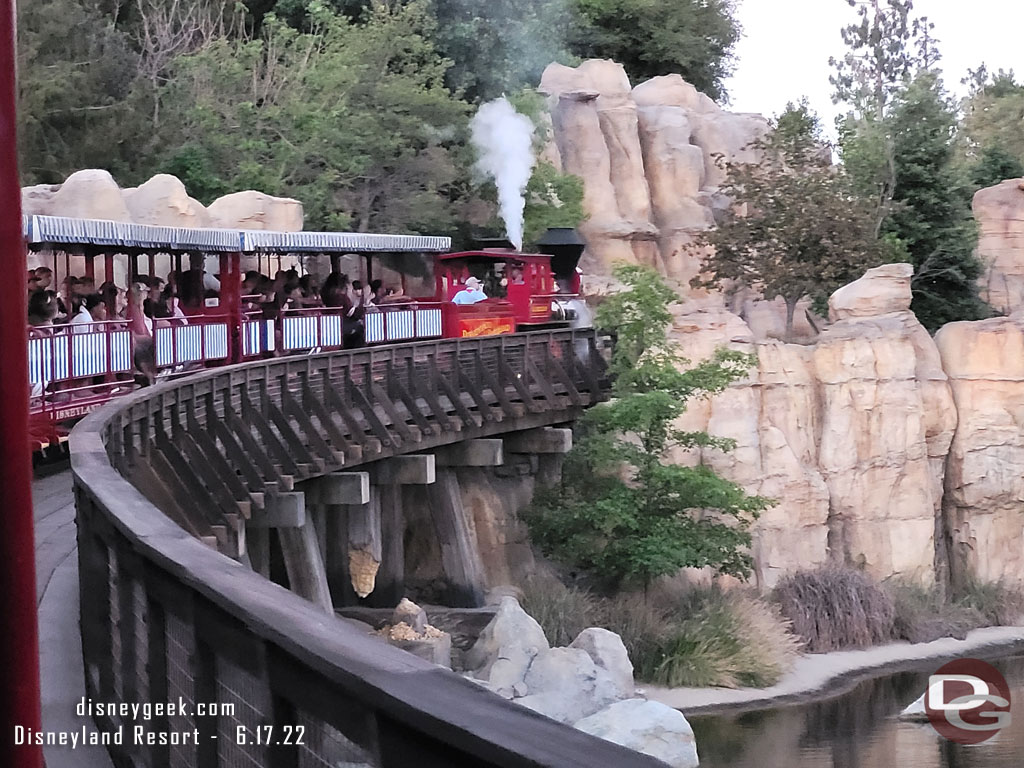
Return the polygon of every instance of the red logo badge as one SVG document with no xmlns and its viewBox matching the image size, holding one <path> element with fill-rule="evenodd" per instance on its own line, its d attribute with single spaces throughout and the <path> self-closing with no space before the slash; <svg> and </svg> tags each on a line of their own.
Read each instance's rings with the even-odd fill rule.
<svg viewBox="0 0 1024 768">
<path fill-rule="evenodd" d="M 990 664 L 976 659 L 959 659 L 946 664 L 930 677 L 925 698 L 925 707 L 930 722 L 939 734 L 951 741 L 967 745 L 978 744 L 991 738 L 1011 723 L 1010 702 L 1010 689 L 1003 675 Z"/>
</svg>

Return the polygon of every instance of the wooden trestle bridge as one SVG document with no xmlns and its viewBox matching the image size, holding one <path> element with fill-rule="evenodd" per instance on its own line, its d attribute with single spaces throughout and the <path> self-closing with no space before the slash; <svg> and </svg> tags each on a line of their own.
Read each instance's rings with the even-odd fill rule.
<svg viewBox="0 0 1024 768">
<path fill-rule="evenodd" d="M 208 371 L 126 396 L 89 417 L 71 434 L 71 452 L 78 511 L 83 645 L 88 695 L 97 701 L 175 701 L 234 704 L 234 714 L 202 715 L 195 708 L 151 723 L 152 731 L 197 731 L 199 743 L 113 746 L 115 765 L 205 768 L 364 765 L 386 768 L 441 766 L 654 766 L 659 762 L 568 728 L 509 702 L 450 672 L 382 643 L 332 614 L 355 558 L 380 564 L 375 579 L 386 601 L 402 594 L 402 484 L 432 484 L 449 466 L 495 464 L 503 451 L 560 451 L 564 426 L 607 393 L 606 367 L 593 331 L 563 330 L 478 339 L 429 342 L 259 362 Z M 481 586 L 455 510 L 447 518 L 445 571 L 462 603 L 479 603 Z M 268 529 L 277 528 L 291 592 L 269 580 Z M 259 726 L 303 726 L 304 743 L 257 743 Z M 100 724 L 107 729 L 131 724 L 112 716 Z"/>
</svg>

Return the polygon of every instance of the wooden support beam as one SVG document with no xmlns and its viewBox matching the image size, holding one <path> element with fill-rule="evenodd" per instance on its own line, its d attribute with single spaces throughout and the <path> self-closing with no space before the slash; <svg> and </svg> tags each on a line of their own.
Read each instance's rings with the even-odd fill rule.
<svg viewBox="0 0 1024 768">
<path fill-rule="evenodd" d="M 291 591 L 312 602 L 329 614 L 333 614 L 333 608 L 324 565 L 312 522 L 306 520 L 305 524 L 290 528 L 283 528 L 278 531 L 285 566 Z"/>
<path fill-rule="evenodd" d="M 270 579 L 270 552 L 269 529 L 254 526 L 249 522 L 246 533 L 247 550 L 252 570 L 265 578 Z"/>
<path fill-rule="evenodd" d="M 315 416 L 327 434 L 328 438 L 337 450 L 343 451 L 348 455 L 354 445 L 346 438 L 321 399 L 313 390 L 307 378 L 303 376 L 302 395 L 303 406 Z"/>
<path fill-rule="evenodd" d="M 410 455 L 397 456 L 374 463 L 370 468 L 371 482 L 376 485 L 428 485 L 434 483 L 436 475 L 435 469 L 436 463 L 434 454 L 414 454 Z"/>
<path fill-rule="evenodd" d="M 305 504 L 305 497 L 301 492 L 271 494 L 264 498 L 264 509 L 262 513 L 255 512 L 248 523 L 253 527 L 274 528 L 295 528 L 300 527 L 306 523 Z"/>
<path fill-rule="evenodd" d="M 372 489 L 369 503 L 348 507 L 348 552 L 350 580 L 357 595 L 364 598 L 374 591 L 376 584 L 376 578 L 382 558 L 381 503 L 379 489 Z"/>
<path fill-rule="evenodd" d="M 304 485 L 304 491 L 307 497 L 307 503 L 313 503 L 321 505 L 336 505 L 340 504 L 359 505 L 368 503 L 370 499 L 370 472 L 335 472 L 307 481 Z"/>
<path fill-rule="evenodd" d="M 466 427 L 473 428 L 477 427 L 478 423 L 470 411 L 462 401 L 460 394 L 447 378 L 437 370 L 436 363 L 432 358 L 432 372 L 437 386 L 440 390 L 448 399 L 456 413 Z M 485 416 L 481 414 L 481 420 Z"/>
<path fill-rule="evenodd" d="M 496 414 L 488 401 L 484 396 L 483 392 L 469 376 L 460 368 L 458 370 L 458 380 L 460 384 L 470 396 L 475 404 L 484 422 L 502 421 L 503 414 Z"/>
<path fill-rule="evenodd" d="M 404 546 L 405 524 L 402 502 L 402 490 L 400 485 L 392 484 L 379 486 L 382 542 L 382 557 L 375 588 L 368 601 L 371 605 L 392 608 L 398 604 L 405 595 L 405 555 Z"/>
<path fill-rule="evenodd" d="M 503 357 L 499 362 L 503 377 L 511 381 L 513 386 L 527 409 L 534 413 L 542 411 L 543 407 L 535 401 L 531 392 L 524 379 L 523 375 L 516 372 Z"/>
<path fill-rule="evenodd" d="M 454 470 L 442 469 L 438 471 L 437 482 L 429 486 L 427 490 L 430 502 L 430 510 L 440 542 L 443 568 L 450 586 L 448 604 L 454 607 L 478 607 L 483 605 L 485 589 L 484 569 L 477 546 L 474 521 L 463 507 L 459 483 Z"/>
<path fill-rule="evenodd" d="M 399 444 L 402 440 L 394 436 L 389 432 L 374 410 L 373 405 L 359 387 L 355 385 L 346 372 L 346 386 L 350 395 L 361 412 L 364 419 L 369 425 L 372 432 L 381 442 L 382 446 L 387 447 Z"/>
<path fill-rule="evenodd" d="M 379 383 L 373 382 L 370 387 L 371 392 L 377 404 L 385 411 L 392 426 L 399 434 L 404 443 L 418 442 L 418 439 L 414 439 L 414 435 L 405 418 L 398 411 L 390 396 Z"/>
<path fill-rule="evenodd" d="M 572 380 L 557 358 L 549 355 L 547 368 L 554 373 L 555 378 L 565 387 L 569 398 L 572 404 L 578 406 L 582 404 L 582 397 Z"/>
<path fill-rule="evenodd" d="M 298 398 L 288 389 L 284 387 L 283 381 L 281 397 L 284 403 L 284 413 L 298 425 L 305 436 L 305 440 L 313 451 L 326 462 L 333 464 L 344 463 L 345 459 L 344 452 L 331 446 L 314 425 L 308 413 L 300 403 Z"/>
<path fill-rule="evenodd" d="M 550 383 L 538 367 L 531 356 L 527 361 L 527 369 L 531 380 L 531 384 L 538 387 L 547 405 L 548 409 L 558 409 L 560 405 L 559 399 Z"/>
<path fill-rule="evenodd" d="M 504 447 L 502 439 L 469 439 L 436 450 L 436 467 L 487 467 L 500 466 L 504 461 Z"/>
<path fill-rule="evenodd" d="M 505 450 L 510 453 L 541 454 L 564 454 L 570 451 L 573 443 L 571 429 L 563 428 L 542 427 L 508 434 L 504 436 Z"/>
<path fill-rule="evenodd" d="M 391 396 L 396 397 L 403 403 L 409 415 L 420 429 L 422 436 L 441 434 L 441 425 L 437 423 L 431 423 L 423 414 L 420 406 L 402 382 L 400 377 L 389 361 L 388 366 L 388 388 Z"/>
</svg>

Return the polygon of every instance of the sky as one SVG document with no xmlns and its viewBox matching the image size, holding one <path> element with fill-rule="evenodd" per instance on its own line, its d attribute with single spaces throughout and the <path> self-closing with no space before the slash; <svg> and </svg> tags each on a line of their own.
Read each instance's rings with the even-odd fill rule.
<svg viewBox="0 0 1024 768">
<path fill-rule="evenodd" d="M 831 103 L 829 56 L 843 56 L 844 47 L 840 34 L 841 28 L 856 19 L 856 11 L 844 0 L 739 0 L 739 18 L 746 34 L 736 48 L 737 61 L 734 75 L 725 83 L 731 102 L 728 109 L 739 112 L 755 112 L 770 116 L 780 113 L 788 102 L 807 96 L 811 105 L 821 116 L 823 127 L 830 130 L 838 108 Z M 1024 74 L 1024 0 L 914 0 L 914 15 L 928 17 L 934 24 L 942 59 L 940 64 L 947 87 L 958 93 L 965 92 L 959 81 L 984 60 L 990 72 L 1013 68 L 1020 79 Z"/>
</svg>

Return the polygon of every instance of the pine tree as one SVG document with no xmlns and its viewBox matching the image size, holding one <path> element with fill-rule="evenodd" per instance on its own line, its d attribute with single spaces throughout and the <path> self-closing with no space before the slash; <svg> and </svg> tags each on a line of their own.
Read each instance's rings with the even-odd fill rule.
<svg viewBox="0 0 1024 768">
<path fill-rule="evenodd" d="M 977 235 L 969 204 L 970 195 L 959 182 L 953 166 L 953 132 L 956 116 L 937 74 L 923 71 L 895 100 L 891 121 L 895 152 L 897 181 L 893 196 L 894 210 L 885 224 L 885 231 L 900 241 L 909 253 L 915 268 L 912 308 L 925 326 L 932 331 L 949 321 L 978 319 L 986 316 L 986 307 L 979 297 L 977 283 L 983 268 L 973 252 Z"/>
</svg>

